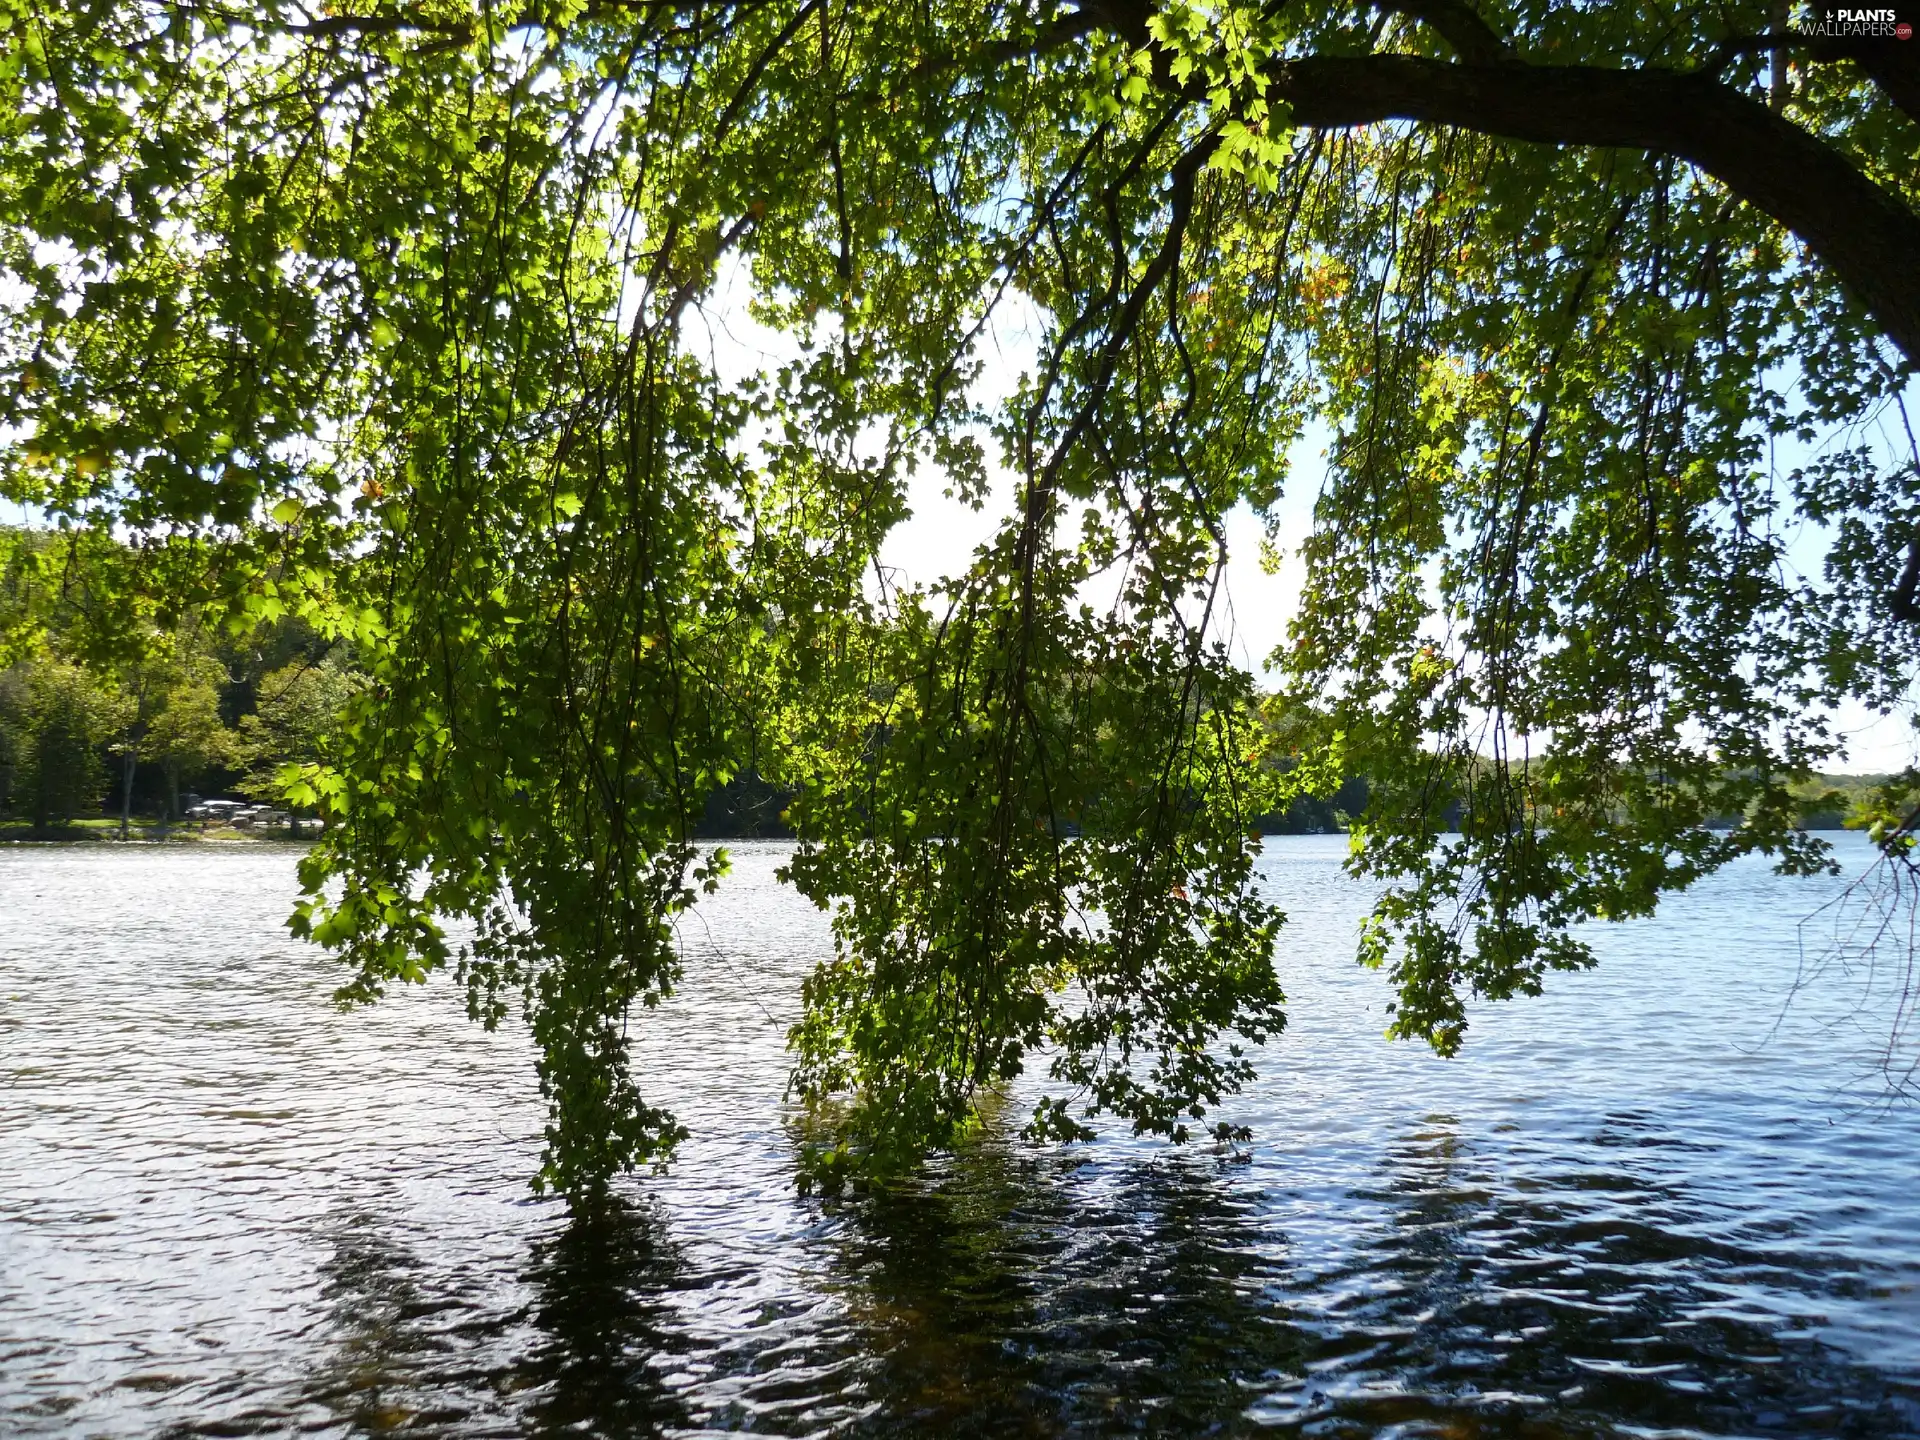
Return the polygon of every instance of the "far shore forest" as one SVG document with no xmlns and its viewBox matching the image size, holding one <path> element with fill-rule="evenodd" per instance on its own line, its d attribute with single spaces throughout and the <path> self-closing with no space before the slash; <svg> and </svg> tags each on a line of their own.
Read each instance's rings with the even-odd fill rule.
<svg viewBox="0 0 1920 1440">
<path fill-rule="evenodd" d="M 113 572 L 129 557 L 19 527 L 0 527 L 0 624 L 28 657 L 0 671 L 0 841 L 172 837 L 206 833 L 207 824 L 184 823 L 192 799 L 228 797 L 284 805 L 282 770 L 322 758 L 327 737 L 349 697 L 366 682 L 347 645 L 329 641 L 299 616 L 254 617 L 231 627 L 193 613 L 146 625 L 138 654 L 100 654 L 93 640 L 99 608 L 114 604 Z M 697 838 L 788 838 L 787 793 L 748 771 L 709 797 Z M 1805 829 L 1868 828 L 1875 813 L 1875 793 L 1891 776 L 1821 774 L 1796 787 L 1800 822 Z M 1328 796 L 1297 796 L 1285 810 L 1260 816 L 1259 827 L 1266 834 L 1338 833 L 1367 805 L 1367 779 L 1356 774 Z"/>
</svg>

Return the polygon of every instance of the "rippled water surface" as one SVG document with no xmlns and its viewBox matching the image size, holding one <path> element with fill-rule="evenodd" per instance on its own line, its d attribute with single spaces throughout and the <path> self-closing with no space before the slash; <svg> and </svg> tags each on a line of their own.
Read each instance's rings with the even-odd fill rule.
<svg viewBox="0 0 1920 1440">
<path fill-rule="evenodd" d="M 1547 997 L 1479 1013 L 1462 1058 L 1449 1062 L 1383 1040 L 1385 982 L 1350 963 L 1364 892 L 1340 873 L 1337 837 L 1271 840 L 1264 874 L 1291 916 L 1280 958 L 1294 1018 L 1236 1113 L 1259 1137 L 1248 1163 L 1118 1138 L 1040 1153 L 992 1139 L 899 1191 L 838 1200 L 800 1198 L 780 1092 L 796 982 L 826 944 L 823 919 L 772 880 L 780 847 L 740 845 L 731 888 L 687 929 L 688 984 L 644 1029 L 647 1084 L 694 1132 L 669 1173 L 634 1181 L 625 1213 L 584 1228 L 527 1192 L 542 1116 L 524 1041 L 471 1028 L 440 983 L 355 1014 L 330 1009 L 331 964 L 284 936 L 295 852 L 269 849 L 0 849 L 0 1436 L 643 1435 L 745 1430 L 786 1435 L 1920 1435 L 1920 1111 L 1877 1103 L 1871 1072 L 1886 1025 L 1866 972 L 1826 973 L 1787 1004 L 1802 953 L 1795 925 L 1839 887 L 1741 866 L 1671 904 L 1659 920 L 1604 931 L 1600 971 L 1558 980 Z"/>
</svg>

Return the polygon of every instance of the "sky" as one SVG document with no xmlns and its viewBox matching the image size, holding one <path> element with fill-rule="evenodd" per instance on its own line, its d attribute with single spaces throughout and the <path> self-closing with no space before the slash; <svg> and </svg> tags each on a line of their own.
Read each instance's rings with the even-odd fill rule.
<svg viewBox="0 0 1920 1440">
<path fill-rule="evenodd" d="M 1297 611 L 1304 573 L 1298 550 L 1310 528 L 1312 507 L 1324 472 L 1325 429 L 1311 425 L 1290 454 L 1288 491 L 1276 509 L 1279 568 L 1271 573 L 1262 565 L 1263 522 L 1246 506 L 1237 507 L 1225 520 L 1229 553 L 1225 584 L 1233 657 L 1271 685 L 1264 661 L 1285 639 L 1287 625 Z M 881 562 L 909 583 L 928 584 L 966 569 L 975 548 L 990 535 L 1012 494 L 1012 478 L 996 464 L 994 494 L 979 512 L 944 495 L 941 475 L 924 469 L 912 479 L 908 498 L 911 514 L 886 541 Z M 737 263 L 725 273 L 714 297 L 692 317 L 690 340 L 713 360 L 721 376 L 738 378 L 794 357 L 794 340 L 757 324 L 746 311 L 746 273 Z M 1835 773 L 1887 773 L 1920 761 L 1920 737 L 1906 714 L 1878 715 L 1856 702 L 1835 711 L 1835 729 L 1845 740 L 1847 755 L 1826 768 Z M 985 337 L 984 364 L 975 399 L 991 404 L 1012 391 L 1037 352 L 1039 318 L 1010 306 Z M 1809 524 L 1792 537 L 1788 560 L 1805 574 L 1818 574 L 1826 536 Z M 1782 474 L 1822 447 L 1783 447 L 1774 458 Z M 27 524 L 31 516 L 21 505 L 0 498 L 0 524 Z M 1906 448 L 1904 437 L 1886 433 L 1869 437 L 1892 457 Z"/>
<path fill-rule="evenodd" d="M 1298 608 L 1305 573 L 1299 549 L 1311 529 L 1312 509 L 1324 475 L 1328 431 L 1310 424 L 1289 455 L 1290 485 L 1274 513 L 1280 567 L 1271 573 L 1262 564 L 1263 521 L 1247 506 L 1238 506 L 1225 520 L 1229 557 L 1225 581 L 1233 657 L 1272 687 L 1265 660 L 1285 640 L 1287 627 Z M 1012 475 L 995 464 L 993 497 L 981 512 L 945 496 L 940 475 L 922 470 L 909 484 L 910 517 L 891 532 L 881 562 L 909 583 L 927 584 L 965 569 L 975 548 L 989 537 L 1012 496 Z M 695 324 L 705 324 L 711 356 L 723 376 L 739 376 L 789 360 L 796 352 L 792 340 L 757 324 L 746 312 L 744 272 L 735 264 Z M 1833 713 L 1835 732 L 1845 740 L 1846 757 L 1825 767 L 1830 774 L 1892 773 L 1920 761 L 1920 738 L 1907 714 L 1879 715 L 1860 703 L 1848 703 Z M 1022 372 L 1032 366 L 1039 340 L 1037 316 L 1010 311 L 985 336 L 983 370 L 975 399 L 990 404 L 1013 392 Z M 1805 575 L 1819 575 L 1828 537 L 1818 527 L 1802 523 L 1788 544 L 1788 563 Z M 1780 446 L 1773 459 L 1777 472 L 1786 474 L 1824 446 Z M 1905 449 L 1904 437 L 1887 434 L 1869 437 L 1892 457 Z"/>
</svg>

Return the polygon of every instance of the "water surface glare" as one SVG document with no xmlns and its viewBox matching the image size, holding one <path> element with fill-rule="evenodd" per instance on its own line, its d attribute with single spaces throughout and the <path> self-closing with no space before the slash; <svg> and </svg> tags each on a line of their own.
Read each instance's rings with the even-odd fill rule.
<svg viewBox="0 0 1920 1440">
<path fill-rule="evenodd" d="M 0 1436 L 644 1436 L 746 1431 L 783 1435 L 1920 1436 L 1920 1111 L 1873 1103 L 1885 975 L 1831 972 L 1787 1002 L 1802 954 L 1795 925 L 1839 887 L 1742 864 L 1671 903 L 1657 921 L 1605 929 L 1598 972 L 1556 979 L 1545 998 L 1477 1011 L 1464 1055 L 1452 1063 L 1382 1040 L 1386 984 L 1350 959 L 1366 892 L 1339 872 L 1339 837 L 1270 840 L 1262 871 L 1290 918 L 1279 958 L 1293 1023 L 1262 1057 L 1262 1082 L 1230 1112 L 1258 1136 L 1249 1162 L 1116 1137 L 1073 1150 L 1031 1151 L 997 1136 L 884 1195 L 801 1198 L 781 1088 L 798 979 L 826 948 L 824 919 L 772 879 L 784 846 L 735 845 L 735 877 L 684 933 L 688 978 L 676 1000 L 641 1022 L 646 1090 L 694 1132 L 668 1173 L 634 1180 L 623 1212 L 587 1227 L 527 1193 L 543 1116 L 524 1039 L 470 1027 L 444 981 L 354 1014 L 332 1010 L 333 963 L 285 936 L 296 852 L 274 848 L 0 848 Z M 1865 845 L 1840 840 L 1856 871 Z"/>
</svg>

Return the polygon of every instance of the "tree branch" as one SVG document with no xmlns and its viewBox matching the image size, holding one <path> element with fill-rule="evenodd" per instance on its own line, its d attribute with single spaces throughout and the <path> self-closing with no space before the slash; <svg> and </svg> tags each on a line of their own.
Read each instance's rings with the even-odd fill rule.
<svg viewBox="0 0 1920 1440">
<path fill-rule="evenodd" d="M 1877 322 L 1909 361 L 1920 366 L 1920 290 L 1911 280 L 1920 270 L 1920 217 L 1823 142 L 1749 98 L 1698 75 L 1670 71 L 1492 64 L 1458 64 L 1400 55 L 1313 57 L 1277 62 L 1268 69 L 1274 94 L 1290 103 L 1295 122 L 1315 128 L 1341 128 L 1397 119 L 1444 125 L 1522 141 L 1635 149 L 1688 160 L 1797 235 Z"/>
<path fill-rule="evenodd" d="M 1853 62 L 1883 91 L 1889 100 L 1910 118 L 1920 122 L 1920 46 L 1887 42 L 1883 39 L 1810 36 L 1788 31 L 1774 31 L 1763 34 L 1734 37 L 1717 46 L 1702 67 L 1703 72 L 1716 75 L 1733 59 L 1744 54 L 1799 52 L 1806 58 L 1819 63 Z"/>
<path fill-rule="evenodd" d="M 1848 158 L 1767 107 L 1712 79 L 1713 72 L 1523 64 L 1467 0 L 1379 0 L 1378 8 L 1414 17 L 1435 30 L 1462 58 L 1462 64 L 1404 55 L 1308 56 L 1267 66 L 1273 95 L 1288 102 L 1297 123 L 1325 130 L 1403 119 L 1538 143 L 1632 149 L 1686 159 L 1798 236 L 1875 320 L 1912 366 L 1920 367 L 1920 240 L 1920 218 L 1899 196 L 1870 180 Z M 1772 34 L 1727 42 L 1728 54 L 1793 42 L 1818 59 L 1848 59 L 1861 66 L 1901 109 L 1920 116 L 1920 46 L 1857 43 L 1849 40 Z M 1137 45 L 1147 45 L 1155 0 L 1082 0 L 1056 38 L 1078 36 L 1081 16 Z M 1167 85 L 1166 65 L 1155 64 L 1156 80 Z"/>
<path fill-rule="evenodd" d="M 1512 48 L 1466 0 L 1389 0 L 1375 7 L 1406 15 L 1419 20 L 1446 41 L 1463 61 L 1486 64 L 1495 64 L 1514 59 Z"/>
</svg>

